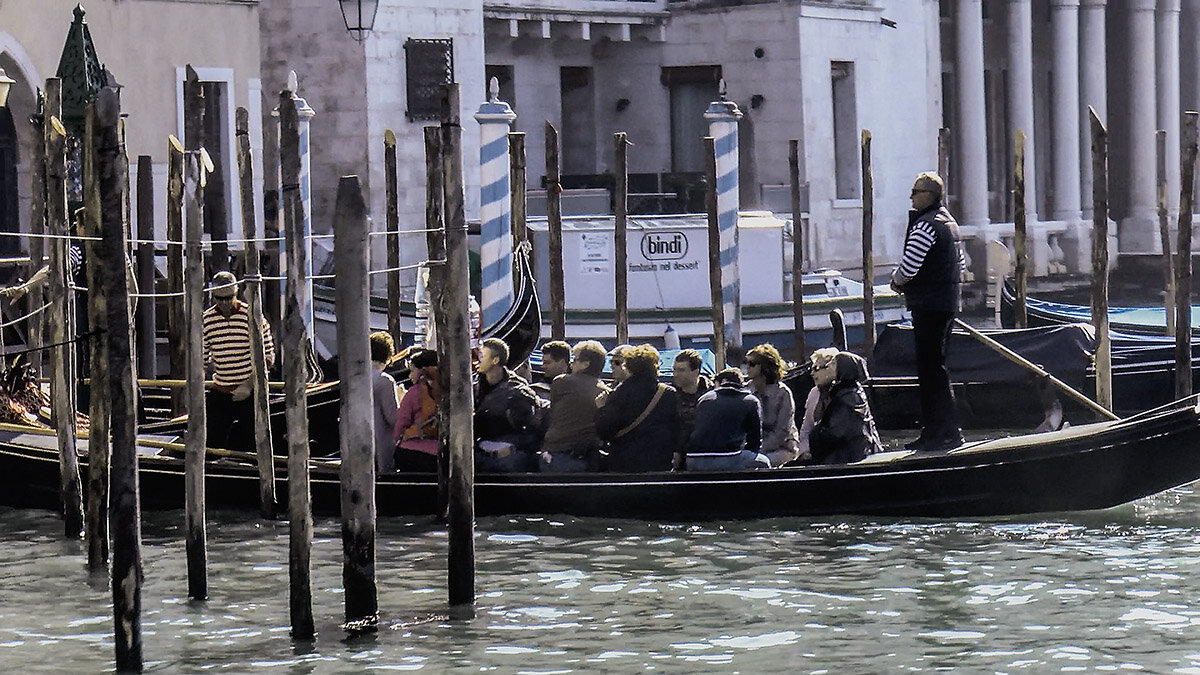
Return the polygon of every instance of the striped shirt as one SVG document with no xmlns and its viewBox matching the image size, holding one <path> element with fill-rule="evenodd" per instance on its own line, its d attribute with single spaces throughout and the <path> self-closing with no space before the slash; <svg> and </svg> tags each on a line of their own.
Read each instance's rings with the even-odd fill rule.
<svg viewBox="0 0 1200 675">
<path fill-rule="evenodd" d="M 202 341 L 204 362 L 214 368 L 214 382 L 216 386 L 234 388 L 250 378 L 252 371 L 250 327 L 248 305 L 236 300 L 234 310 L 227 319 L 214 305 L 203 313 Z M 265 318 L 261 319 L 265 355 L 268 367 L 274 363 L 275 352 L 272 335 Z"/>
<path fill-rule="evenodd" d="M 899 283 L 905 283 L 914 278 L 924 264 L 926 256 L 936 240 L 936 232 L 932 224 L 924 220 L 914 223 L 905 241 L 901 260 L 893 275 L 893 280 Z M 960 272 L 965 269 L 965 260 L 961 247 L 956 247 L 958 255 L 958 265 Z"/>
</svg>

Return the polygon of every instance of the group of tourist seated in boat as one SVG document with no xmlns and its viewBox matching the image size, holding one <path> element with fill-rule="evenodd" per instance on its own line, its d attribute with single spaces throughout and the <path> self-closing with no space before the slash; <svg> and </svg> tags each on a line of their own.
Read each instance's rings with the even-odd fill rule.
<svg viewBox="0 0 1200 675">
<path fill-rule="evenodd" d="M 741 368 L 727 368 L 710 377 L 702 373 L 702 355 L 695 350 L 681 350 L 675 358 L 670 385 L 659 381 L 660 354 L 652 345 L 621 345 L 607 352 L 599 342 L 587 339 L 572 346 L 558 340 L 543 346 L 543 376 L 532 384 L 508 367 L 509 348 L 501 339 L 483 339 L 475 371 L 475 469 L 479 472 L 578 472 L 719 471 L 775 468 L 803 463 L 830 464 L 855 462 L 882 449 L 863 387 L 867 374 L 863 358 L 831 348 L 817 350 L 810 359 L 815 386 L 808 392 L 799 426 L 792 392 L 781 380 L 787 366 L 777 349 L 768 343 L 747 351 Z M 382 332 L 371 335 L 372 357 L 376 365 L 376 451 L 378 472 L 436 472 L 439 438 L 437 403 L 439 396 L 437 352 L 420 350 L 411 356 L 408 386 L 399 385 L 383 370 L 394 352 L 390 336 Z M 611 368 L 611 380 L 603 380 L 606 361 Z"/>
</svg>

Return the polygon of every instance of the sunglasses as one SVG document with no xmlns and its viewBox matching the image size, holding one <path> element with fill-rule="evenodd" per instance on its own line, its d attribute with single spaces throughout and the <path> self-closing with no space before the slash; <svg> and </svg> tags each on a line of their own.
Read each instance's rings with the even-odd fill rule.
<svg viewBox="0 0 1200 675">
<path fill-rule="evenodd" d="M 934 194 L 934 192 L 930 190 L 925 190 L 915 189 L 911 191 L 910 197 L 911 197 L 921 193 L 925 193 Z"/>
</svg>

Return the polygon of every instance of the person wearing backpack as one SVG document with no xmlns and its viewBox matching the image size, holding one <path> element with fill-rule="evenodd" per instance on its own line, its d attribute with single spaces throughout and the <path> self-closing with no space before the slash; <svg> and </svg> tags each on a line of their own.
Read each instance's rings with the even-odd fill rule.
<svg viewBox="0 0 1200 675">
<path fill-rule="evenodd" d="M 438 453 L 439 434 L 437 412 L 437 401 L 440 394 L 437 382 L 438 367 L 436 350 L 421 350 L 410 361 L 413 385 L 405 393 L 397 413 L 395 428 L 395 436 L 398 442 L 395 454 L 395 467 L 397 471 L 410 472 L 437 473 Z"/>
</svg>

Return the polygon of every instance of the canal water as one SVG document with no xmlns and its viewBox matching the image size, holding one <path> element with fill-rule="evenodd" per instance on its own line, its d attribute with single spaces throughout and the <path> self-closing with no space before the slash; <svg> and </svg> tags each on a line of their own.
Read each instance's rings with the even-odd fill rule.
<svg viewBox="0 0 1200 675">
<path fill-rule="evenodd" d="M 1200 673 L 1200 494 L 1184 488 L 1102 512 L 946 522 L 868 518 L 789 519 L 693 524 L 562 518 L 486 518 L 477 523 L 477 618 L 452 622 L 445 617 L 445 530 L 428 519 L 381 521 L 376 561 L 384 626 L 375 636 L 350 638 L 339 628 L 342 612 L 339 522 L 317 521 L 313 573 L 318 640 L 293 644 L 288 635 L 287 525 L 227 511 L 209 514 L 210 599 L 206 602 L 187 601 L 181 512 L 144 514 L 144 650 L 148 672 L 319 673 L 382 671 L 545 673 L 606 672 L 970 672 L 1123 671 Z M 0 662 L 5 672 L 101 672 L 112 669 L 112 615 L 107 580 L 89 580 L 80 543 L 62 541 L 60 520 L 49 512 L 0 508 Z"/>
</svg>

